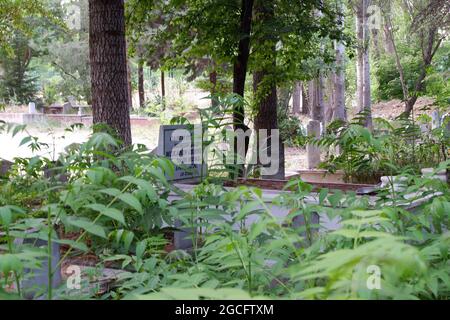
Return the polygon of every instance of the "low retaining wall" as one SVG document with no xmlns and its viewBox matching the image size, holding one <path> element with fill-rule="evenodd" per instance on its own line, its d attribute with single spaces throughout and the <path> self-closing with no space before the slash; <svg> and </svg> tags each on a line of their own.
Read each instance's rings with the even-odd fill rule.
<svg viewBox="0 0 450 320">
<path fill-rule="evenodd" d="M 47 121 L 53 121 L 58 123 L 62 125 L 71 125 L 77 123 L 81 123 L 86 126 L 91 126 L 93 122 L 93 118 L 89 115 L 84 115 L 80 116 L 75 114 L 41 114 L 19 113 L 0 113 L 0 120 L 7 122 L 21 124 L 30 124 L 42 122 Z M 132 126 L 141 126 L 160 125 L 160 119 L 158 118 L 134 117 L 132 116 L 130 120 Z"/>
</svg>

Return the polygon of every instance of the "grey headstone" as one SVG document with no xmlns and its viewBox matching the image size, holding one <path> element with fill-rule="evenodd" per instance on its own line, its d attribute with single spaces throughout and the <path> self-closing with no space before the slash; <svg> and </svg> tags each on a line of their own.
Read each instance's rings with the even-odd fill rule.
<svg viewBox="0 0 450 320">
<path fill-rule="evenodd" d="M 72 108 L 72 104 L 69 102 L 65 103 L 64 103 L 62 111 L 63 114 L 67 114 L 71 113 Z"/>
<path fill-rule="evenodd" d="M 191 182 L 195 181 L 199 181 L 201 177 L 205 177 L 207 168 L 206 163 L 200 164 L 203 153 L 201 141 L 195 141 L 196 137 L 191 132 L 191 156 L 188 160 L 187 156 L 181 157 L 186 161 L 182 164 L 175 164 L 175 173 L 173 177 L 167 177 L 168 180 L 181 181 L 187 181 Z M 171 159 L 172 151 L 181 141 L 174 141 L 172 135 L 177 130 L 188 130 L 187 126 L 181 125 L 164 125 L 160 126 L 159 141 L 157 150 L 157 154 Z"/>
<path fill-rule="evenodd" d="M 48 262 L 47 258 L 43 258 L 39 269 L 25 269 L 24 274 L 28 275 L 26 279 L 21 281 L 21 286 L 24 298 L 29 299 L 45 299 L 48 291 Z M 61 269 L 58 265 L 60 258 L 60 245 L 54 242 L 52 244 L 52 259 L 51 261 L 53 274 L 52 283 L 52 288 L 56 288 L 60 286 L 62 282 Z M 39 239 L 37 239 L 30 235 L 30 237 L 25 239 L 16 239 L 14 243 L 17 245 L 23 245 L 25 244 L 37 247 L 47 246 L 47 241 Z"/>
<path fill-rule="evenodd" d="M 34 102 L 30 102 L 28 105 L 28 113 L 33 114 L 34 114 L 38 113 L 36 109 L 36 104 Z"/>
</svg>

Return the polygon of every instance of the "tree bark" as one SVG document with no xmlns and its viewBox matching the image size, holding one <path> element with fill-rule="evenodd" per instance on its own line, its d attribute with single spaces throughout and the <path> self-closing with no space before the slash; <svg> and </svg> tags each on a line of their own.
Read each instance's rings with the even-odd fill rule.
<svg viewBox="0 0 450 320">
<path fill-rule="evenodd" d="M 309 104 L 310 108 L 311 118 L 318 121 L 323 122 L 324 118 L 324 108 L 323 85 L 323 75 L 320 73 L 317 77 L 309 82 L 309 86 L 308 90 L 309 96 Z"/>
<path fill-rule="evenodd" d="M 254 127 L 259 148 L 259 129 L 266 129 L 268 137 L 267 144 L 267 155 L 273 159 L 277 157 L 277 155 L 272 155 L 271 149 L 272 143 L 272 139 L 270 135 L 271 130 L 278 129 L 277 112 L 277 106 L 278 102 L 277 95 L 277 89 L 275 84 L 271 85 L 268 93 L 263 93 L 259 90 L 260 86 L 264 79 L 268 74 L 264 71 L 256 71 L 253 75 L 253 81 L 255 96 L 262 96 L 262 98 L 258 99 L 258 111 L 254 120 Z M 285 175 L 284 156 L 284 147 L 280 138 L 279 144 L 278 167 L 277 175 L 269 176 L 263 176 L 263 178 L 284 179 Z M 259 157 L 260 153 L 265 151 L 258 149 L 258 164 L 260 164 Z"/>
<path fill-rule="evenodd" d="M 346 121 L 345 96 L 345 64 L 344 60 L 345 48 L 341 42 L 336 42 L 336 62 L 337 68 L 335 74 L 334 88 L 335 96 L 334 94 L 335 102 L 333 113 L 333 120 L 341 120 Z"/>
<path fill-rule="evenodd" d="M 309 115 L 310 111 L 310 102 L 309 102 L 307 86 L 306 87 L 302 81 L 301 86 L 302 103 L 301 106 L 301 114 L 305 115 Z"/>
<path fill-rule="evenodd" d="M 125 146 L 131 145 L 132 141 L 130 125 L 129 104 L 129 96 L 127 76 L 127 63 L 125 33 L 124 4 L 124 0 L 89 0 L 89 21 L 90 28 L 89 35 L 91 74 L 93 117 L 94 124 L 104 123 L 111 127 L 117 134 L 118 138 L 122 140 Z"/>
<path fill-rule="evenodd" d="M 131 70 L 129 61 L 127 58 L 127 79 L 128 97 L 128 102 L 129 110 L 132 111 L 133 109 L 133 101 L 132 97 L 133 93 L 131 77 Z M 127 49 L 126 52 L 128 51 Z"/>
<path fill-rule="evenodd" d="M 139 100 L 139 104 L 140 108 L 143 108 L 145 105 L 145 90 L 144 75 L 144 71 L 143 66 L 144 64 L 142 60 L 141 59 L 138 63 L 138 84 Z"/>
</svg>

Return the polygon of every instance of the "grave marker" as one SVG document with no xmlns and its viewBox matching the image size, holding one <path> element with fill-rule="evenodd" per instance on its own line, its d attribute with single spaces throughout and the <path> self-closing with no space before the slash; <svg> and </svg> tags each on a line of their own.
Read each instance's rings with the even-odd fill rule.
<svg viewBox="0 0 450 320">
<path fill-rule="evenodd" d="M 157 150 L 157 154 L 171 159 L 175 165 L 175 173 L 173 177 L 166 177 L 170 180 L 177 181 L 182 181 L 199 182 L 206 174 L 206 165 L 202 160 L 203 155 L 202 148 L 201 135 L 194 130 L 189 130 L 186 125 L 160 125 L 159 141 Z M 187 154 L 183 154 L 184 150 L 188 150 Z M 183 145 L 185 146 L 183 150 Z"/>
</svg>

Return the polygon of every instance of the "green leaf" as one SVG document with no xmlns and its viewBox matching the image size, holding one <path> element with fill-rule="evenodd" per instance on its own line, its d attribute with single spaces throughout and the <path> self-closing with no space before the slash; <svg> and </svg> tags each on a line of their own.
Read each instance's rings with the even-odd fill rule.
<svg viewBox="0 0 450 320">
<path fill-rule="evenodd" d="M 147 195 L 150 200 L 154 201 L 158 199 L 158 196 L 153 185 L 149 182 L 145 180 L 141 179 L 131 176 L 125 176 L 118 179 L 120 180 L 128 182 L 139 186 L 143 191 L 144 189 Z"/>
<path fill-rule="evenodd" d="M 0 216 L 2 224 L 6 227 L 8 227 L 10 224 L 12 220 L 12 215 L 11 210 L 9 207 L 5 206 L 4 207 L 0 207 Z"/>
<path fill-rule="evenodd" d="M 30 136 L 26 136 L 28 137 L 24 137 L 21 141 L 19 145 L 19 147 L 25 144 L 30 142 L 31 140 L 32 142 L 32 137 Z"/>
<path fill-rule="evenodd" d="M 129 193 L 122 193 L 120 190 L 112 188 L 107 188 L 109 189 L 103 189 L 99 191 L 102 193 L 107 194 L 111 196 L 116 197 L 127 204 L 133 208 L 141 214 L 143 214 L 143 209 L 138 199 L 131 194 Z"/>
<path fill-rule="evenodd" d="M 107 207 L 101 204 L 91 204 L 84 206 L 87 208 L 91 209 L 111 218 L 123 224 L 124 225 L 126 224 L 123 213 L 117 209 L 109 207 Z"/>
<path fill-rule="evenodd" d="M 73 218 L 75 217 L 70 217 L 67 221 L 67 223 L 78 228 L 84 229 L 87 232 L 102 238 L 107 238 L 104 229 L 100 226 L 93 223 L 94 222 L 78 219 Z"/>
</svg>

